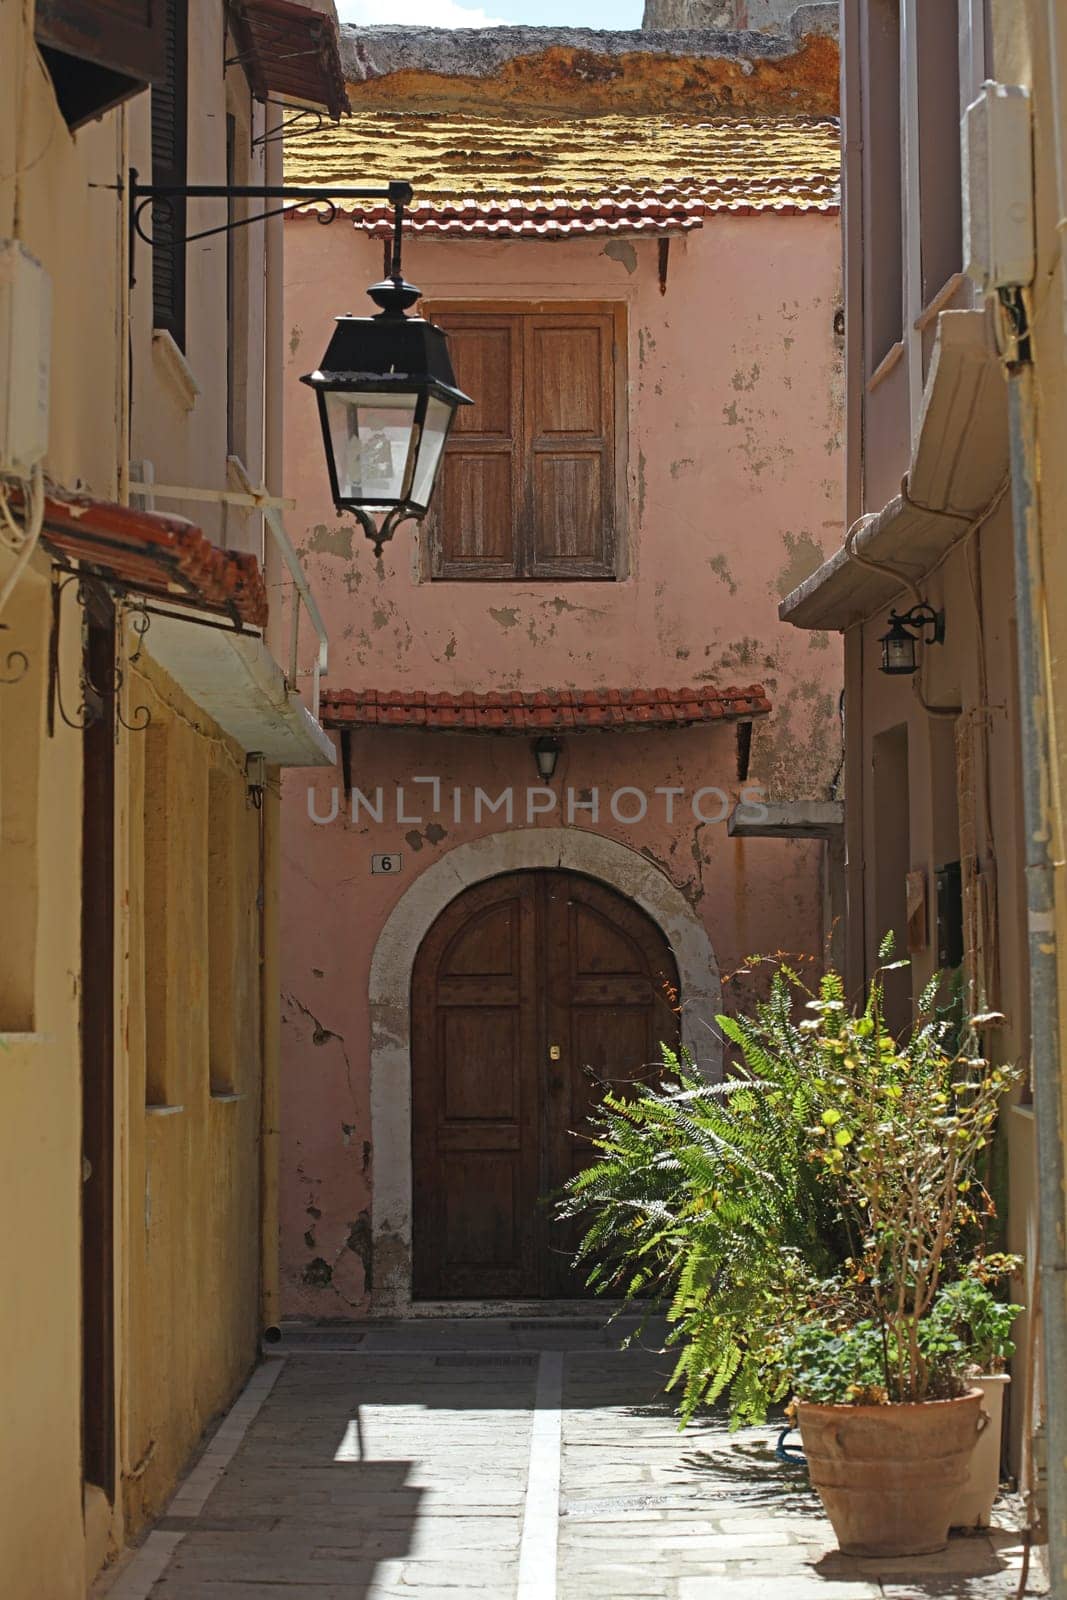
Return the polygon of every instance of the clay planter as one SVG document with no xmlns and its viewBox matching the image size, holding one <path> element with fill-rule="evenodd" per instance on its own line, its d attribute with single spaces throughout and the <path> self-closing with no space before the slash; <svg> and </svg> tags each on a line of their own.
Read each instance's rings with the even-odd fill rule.
<svg viewBox="0 0 1067 1600">
<path fill-rule="evenodd" d="M 1011 1380 L 1007 1374 L 990 1374 L 976 1377 L 972 1381 L 983 1393 L 982 1410 L 989 1415 L 989 1425 L 982 1430 L 971 1458 L 967 1477 L 957 1493 L 951 1512 L 951 1526 L 963 1528 L 989 1527 L 992 1520 L 992 1509 L 999 1487 L 1003 1407 L 1006 1388 Z"/>
<path fill-rule="evenodd" d="M 944 1549 L 958 1494 L 967 1476 L 972 1452 L 986 1420 L 982 1412 L 983 1392 L 977 1388 L 954 1400 L 880 1406 L 797 1404 L 798 1421 L 813 1487 L 817 1489 L 844 1554 L 886 1557 L 926 1554 Z"/>
</svg>

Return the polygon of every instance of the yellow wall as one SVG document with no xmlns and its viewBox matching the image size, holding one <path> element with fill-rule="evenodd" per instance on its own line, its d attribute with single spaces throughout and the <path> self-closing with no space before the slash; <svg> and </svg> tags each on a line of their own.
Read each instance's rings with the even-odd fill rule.
<svg viewBox="0 0 1067 1600">
<path fill-rule="evenodd" d="M 61 1600 L 82 1595 L 84 1569 L 80 1456 L 80 1088 L 78 1044 L 79 904 L 76 892 L 80 855 L 81 783 L 78 736 L 61 727 L 53 741 L 40 738 L 40 713 L 44 703 L 47 582 L 38 572 L 25 579 L 4 616 L 11 630 L 0 636 L 0 666 L 8 648 L 25 650 L 32 670 L 17 686 L 0 686 L 1 815 L 9 814 L 14 784 L 38 790 L 30 828 L 16 843 L 8 835 L 0 846 L 3 856 L 31 854 L 34 880 L 30 891 L 1 903 L 0 970 L 7 970 L 24 940 L 32 941 L 32 1029 L 25 1031 L 26 1015 L 0 1012 L 0 1251 L 0 1348 L 5 1352 L 0 1381 L 0 1566 L 6 1591 L 20 1600 L 39 1595 Z M 16 718 L 32 718 L 36 737 L 12 749 Z M 63 667 L 71 682 L 77 670 L 74 629 L 69 629 Z M 7 575 L 12 558 L 0 551 L 0 583 Z"/>
<path fill-rule="evenodd" d="M 128 1532 L 158 1511 L 205 1425 L 229 1400 L 253 1363 L 258 1335 L 260 1042 L 258 888 L 261 817 L 246 797 L 243 754 L 146 658 L 131 679 L 129 707 L 146 705 L 153 719 L 146 733 L 130 735 L 127 842 L 129 955 L 125 1032 L 130 1044 L 127 1081 L 128 1153 L 124 1197 L 130 1361 L 123 1385 L 122 1430 L 126 1468 L 145 1468 L 124 1486 Z M 229 833 L 228 872 L 220 884 L 231 938 L 226 958 L 209 969 L 209 829 Z M 145 948 L 165 921 L 166 966 L 146 973 Z M 225 1021 L 210 1030 L 211 985 L 220 984 Z M 163 1025 L 146 1030 L 145 988 L 155 993 Z M 146 1068 L 165 1091 L 165 1103 L 146 1107 Z M 211 1093 L 212 1062 L 217 1072 L 226 1059 L 232 1091 Z M 144 806 L 146 766 L 151 790 L 165 795 L 165 811 Z"/>
<path fill-rule="evenodd" d="M 147 734 L 120 730 L 117 746 L 115 1152 L 117 1494 L 113 1513 L 96 1497 L 84 1526 L 81 1454 L 81 1069 L 79 1039 L 82 737 L 59 722 L 53 739 L 45 731 L 50 561 L 39 551 L 0 619 L 0 676 L 9 650 L 25 651 L 31 669 L 17 685 L 0 685 L 0 1216 L 0 1585 L 6 1600 L 80 1600 L 94 1566 L 160 1510 L 207 1422 L 230 1401 L 255 1360 L 260 1298 L 260 1109 L 263 1045 L 274 1051 L 275 1017 L 261 1014 L 260 881 L 260 814 L 246 804 L 242 753 L 144 656 L 126 675 L 125 715 L 145 704 L 154 719 Z M 201 394 L 191 411 L 179 404 L 151 346 L 149 249 L 141 245 L 133 312 L 133 438 L 127 438 L 127 377 L 130 361 L 124 202 L 117 191 L 131 164 L 150 171 L 146 95 L 70 135 L 32 41 L 33 0 L 2 0 L 0 18 L 0 238 L 20 237 L 52 277 L 53 351 L 50 439 L 45 466 L 53 485 L 115 499 L 123 495 L 129 454 L 155 460 L 157 480 L 225 486 L 225 252 L 216 239 L 189 259 L 190 362 Z M 191 8 L 190 180 L 220 181 L 226 109 L 237 107 L 250 136 L 253 112 L 240 70 L 222 80 L 221 6 Z M 262 438 L 262 238 L 248 244 L 247 464 L 255 472 Z M 144 878 L 144 767 L 161 740 L 170 747 L 155 828 L 166 837 L 166 872 Z M 157 510 L 184 513 L 230 543 L 258 549 L 258 522 L 190 504 L 158 503 Z M 145 988 L 163 998 L 153 1026 L 153 1073 L 163 1071 L 176 1112 L 146 1110 Z M 62 679 L 69 710 L 77 705 L 80 615 L 70 588 L 64 597 Z M 228 1003 L 212 1010 L 208 926 L 211 870 L 217 879 L 216 938 Z M 145 985 L 145 921 L 164 907 L 162 950 Z M 210 1095 L 213 1056 L 217 1079 L 229 1063 L 236 1098 Z M 209 851 L 217 825 L 229 833 L 226 853 Z M 0 585 L 14 559 L 0 544 Z M 273 799 L 267 798 L 268 848 L 275 825 Z"/>
<path fill-rule="evenodd" d="M 1067 835 L 1063 808 L 1067 782 L 1067 510 L 1067 268 L 1063 254 L 1067 239 L 1061 223 L 1067 208 L 1067 194 L 1057 191 L 1056 150 L 1067 146 L 1067 16 L 1059 0 L 992 0 L 993 74 L 1002 83 L 1029 85 L 1032 97 L 1036 244 L 1036 272 L 1032 290 L 1025 297 L 1032 333 L 1033 385 L 1035 407 L 1039 533 L 1044 570 L 1044 597 L 1038 605 L 1038 623 L 1044 638 L 1049 699 L 1041 714 L 1048 719 L 1052 738 L 1052 768 L 1047 789 L 1048 821 L 1054 863 L 1061 1073 L 1067 1058 L 1067 866 L 1062 843 Z M 1067 1284 L 1046 1273 L 1045 1289 L 1067 1295 Z M 1067 1197 L 1061 1197 L 1060 1230 L 1067 1229 Z M 1055 6 L 1058 38 L 1050 31 L 1049 19 Z M 1060 105 L 1055 104 L 1054 79 L 1058 80 Z M 1030 1239 L 1031 1258 L 1036 1255 L 1036 1238 Z M 1062 1527 L 1064 1507 L 1056 1513 Z"/>
</svg>

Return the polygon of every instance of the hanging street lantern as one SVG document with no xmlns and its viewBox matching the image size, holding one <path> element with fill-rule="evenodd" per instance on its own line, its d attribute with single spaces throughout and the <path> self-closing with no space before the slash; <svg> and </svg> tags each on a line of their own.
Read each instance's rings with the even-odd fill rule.
<svg viewBox="0 0 1067 1600">
<path fill-rule="evenodd" d="M 319 369 L 302 378 L 317 394 L 330 485 L 337 510 L 355 515 L 378 555 L 401 521 L 421 518 L 427 511 L 457 407 L 474 403 L 457 386 L 443 330 L 408 312 L 422 292 L 403 279 L 400 262 L 401 213 L 397 208 L 390 276 L 366 291 L 380 310 L 376 316 L 340 316 Z"/>
<path fill-rule="evenodd" d="M 258 212 L 167 243 L 167 249 L 275 216 L 309 202 L 324 206 L 319 222 L 332 223 L 342 203 L 387 202 L 393 212 L 393 234 L 388 277 L 367 291 L 380 310 L 370 317 L 341 316 L 319 369 L 301 379 L 317 392 L 330 484 L 336 507 L 355 515 L 379 554 L 402 520 L 421 518 L 427 510 L 456 408 L 474 403 L 456 385 L 444 331 L 406 311 L 420 299 L 420 291 L 402 278 L 401 239 L 404 208 L 412 202 L 413 192 L 409 183 L 395 180 L 384 187 L 197 185 L 140 184 L 136 169 L 129 170 L 130 240 L 130 281 L 133 285 L 134 238 L 153 244 L 142 223 L 145 213 L 158 206 L 172 209 L 175 199 L 284 201 L 280 210 Z"/>
<path fill-rule="evenodd" d="M 945 635 L 944 611 L 936 611 L 922 603 L 904 614 L 890 612 L 888 632 L 881 637 L 881 671 L 887 675 L 912 675 L 919 669 L 918 646 L 928 626 L 932 631 L 926 643 L 943 643 Z"/>
</svg>

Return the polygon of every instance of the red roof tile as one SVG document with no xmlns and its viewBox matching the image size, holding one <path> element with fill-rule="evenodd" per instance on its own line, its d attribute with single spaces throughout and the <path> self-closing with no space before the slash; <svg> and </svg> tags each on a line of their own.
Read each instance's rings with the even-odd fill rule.
<svg viewBox="0 0 1067 1600">
<path fill-rule="evenodd" d="M 639 115 L 623 113 L 591 117 L 535 116 L 516 108 L 513 116 L 414 111 L 402 105 L 359 110 L 340 126 L 309 135 L 286 148 L 287 179 L 310 186 L 352 181 L 353 172 L 372 182 L 399 171 L 415 186 L 415 201 L 405 214 L 404 229 L 431 237 L 475 238 L 575 236 L 604 233 L 662 234 L 695 229 L 716 214 L 757 215 L 837 214 L 839 206 L 839 127 L 833 118 L 814 116 Z M 384 238 L 393 221 L 386 207 L 346 205 L 356 226 Z M 293 213 L 311 216 L 314 207 Z"/>
<path fill-rule="evenodd" d="M 86 497 L 48 495 L 46 501 L 42 542 L 51 550 L 123 588 L 227 614 L 243 625 L 265 627 L 269 609 L 261 566 L 252 554 L 220 550 L 194 525 L 184 519 L 152 513 Z"/>
<path fill-rule="evenodd" d="M 510 734 L 543 734 L 592 731 L 625 731 L 676 728 L 729 719 L 743 719 L 768 713 L 772 707 L 762 684 L 744 687 L 631 690 L 545 691 L 534 693 L 517 691 L 433 693 L 423 691 L 322 689 L 319 717 L 325 727 L 337 729 L 402 728 Z"/>
</svg>

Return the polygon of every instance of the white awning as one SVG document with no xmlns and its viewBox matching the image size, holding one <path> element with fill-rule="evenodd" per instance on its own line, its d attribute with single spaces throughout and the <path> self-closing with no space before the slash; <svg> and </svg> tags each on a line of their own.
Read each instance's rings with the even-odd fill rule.
<svg viewBox="0 0 1067 1600">
<path fill-rule="evenodd" d="M 154 611 L 144 641 L 144 649 L 207 714 L 248 753 L 261 753 L 268 764 L 283 767 L 331 766 L 336 762 L 335 745 L 295 692 L 289 689 L 281 667 L 258 633 L 217 626 L 198 626 L 188 618 Z"/>
</svg>

